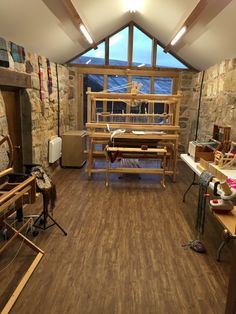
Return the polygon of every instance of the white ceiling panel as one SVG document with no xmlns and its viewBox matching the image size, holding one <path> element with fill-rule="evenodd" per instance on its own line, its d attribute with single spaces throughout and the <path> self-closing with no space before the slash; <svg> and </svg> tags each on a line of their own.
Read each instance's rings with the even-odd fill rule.
<svg viewBox="0 0 236 314">
<path fill-rule="evenodd" d="M 27 51 L 34 52 L 48 57 L 53 61 L 63 63 L 90 47 L 78 29 L 73 24 L 61 0 L 0 0 L 0 36 L 5 38 L 25 47 Z M 98 42 L 124 25 L 133 20 L 149 33 L 161 41 L 164 45 L 168 44 L 176 32 L 192 11 L 197 4 L 198 0 L 135 0 L 140 5 L 138 11 L 132 14 L 126 11 L 125 0 L 71 0 L 94 39 Z M 199 69 L 204 69 L 224 59 L 234 57 L 236 53 L 236 44 L 234 32 L 236 28 L 236 0 L 223 0 L 219 1 L 208 0 L 208 6 L 201 14 L 197 21 L 173 51 L 190 64 Z"/>
</svg>

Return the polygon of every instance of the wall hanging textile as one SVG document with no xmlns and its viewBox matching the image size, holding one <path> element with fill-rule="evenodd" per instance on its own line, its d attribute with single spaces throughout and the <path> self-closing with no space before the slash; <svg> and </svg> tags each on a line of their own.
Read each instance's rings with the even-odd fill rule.
<svg viewBox="0 0 236 314">
<path fill-rule="evenodd" d="M 213 177 L 212 174 L 206 171 L 203 171 L 200 176 L 199 179 L 199 188 L 198 203 L 197 212 L 196 227 L 197 231 L 201 233 L 202 235 L 204 232 L 205 214 L 206 198 L 207 188 L 209 184 Z"/>
<path fill-rule="evenodd" d="M 46 59 L 47 65 L 48 82 L 48 92 L 50 96 L 52 93 L 52 86 L 53 88 L 52 80 L 52 76 L 50 63 L 49 59 Z"/>
<path fill-rule="evenodd" d="M 45 97 L 44 81 L 44 72 L 42 66 L 42 59 L 40 55 L 38 58 L 39 74 L 38 72 L 39 77 L 40 87 L 40 97 L 41 101 L 43 101 Z"/>
<path fill-rule="evenodd" d="M 15 62 L 24 63 L 25 61 L 25 51 L 23 47 L 16 44 L 12 42 L 10 42 L 10 50 L 12 57 L 14 61 Z"/>
<path fill-rule="evenodd" d="M 0 37 L 0 66 L 5 67 L 9 67 L 9 61 L 7 48 L 7 44 L 5 40 L 6 39 L 4 39 Z"/>
</svg>

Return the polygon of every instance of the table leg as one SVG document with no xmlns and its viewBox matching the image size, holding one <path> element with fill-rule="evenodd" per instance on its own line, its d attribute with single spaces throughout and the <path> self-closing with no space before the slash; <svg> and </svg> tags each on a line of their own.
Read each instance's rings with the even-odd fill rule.
<svg viewBox="0 0 236 314">
<path fill-rule="evenodd" d="M 105 147 L 106 162 L 106 179 L 105 186 L 108 187 L 109 183 L 109 159 L 108 152 L 107 152 Z"/>
<path fill-rule="evenodd" d="M 162 177 L 161 185 L 162 185 L 164 189 L 166 188 L 165 181 L 165 176 L 166 162 L 166 153 L 164 153 L 162 163 L 163 170 Z"/>
<path fill-rule="evenodd" d="M 193 174 L 193 179 L 191 183 L 187 189 L 184 193 L 183 198 L 183 202 L 185 202 L 185 198 L 188 192 L 193 185 L 198 185 L 198 183 L 194 180 L 196 179 L 196 175 L 194 171 Z"/>
<path fill-rule="evenodd" d="M 224 228 L 223 235 L 223 240 L 220 245 L 217 251 L 217 261 L 220 262 L 220 260 L 221 252 L 225 245 L 228 244 L 231 239 L 232 239 L 234 238 L 230 236 L 229 232 L 225 229 Z"/>
<path fill-rule="evenodd" d="M 236 269 L 235 265 L 236 253 L 236 245 L 232 241 L 231 246 L 232 257 L 231 262 L 231 269 L 229 277 L 229 280 L 227 298 L 226 305 L 225 314 L 235 314 L 236 312 Z"/>
</svg>

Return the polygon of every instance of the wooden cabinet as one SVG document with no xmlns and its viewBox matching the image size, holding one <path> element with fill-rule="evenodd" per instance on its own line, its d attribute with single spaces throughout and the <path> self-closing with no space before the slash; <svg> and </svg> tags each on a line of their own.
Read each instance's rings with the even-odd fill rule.
<svg viewBox="0 0 236 314">
<path fill-rule="evenodd" d="M 84 152 L 86 144 L 86 132 L 82 130 L 72 130 L 74 131 L 69 131 L 64 133 L 62 136 L 62 166 L 67 167 L 82 167 L 86 161 L 86 157 Z"/>
</svg>

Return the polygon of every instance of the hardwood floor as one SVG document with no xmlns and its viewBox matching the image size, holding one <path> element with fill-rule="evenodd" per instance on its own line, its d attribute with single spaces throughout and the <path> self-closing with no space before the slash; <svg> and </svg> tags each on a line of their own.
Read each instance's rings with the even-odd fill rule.
<svg viewBox="0 0 236 314">
<path fill-rule="evenodd" d="M 198 254 L 189 249 L 184 249 L 182 245 L 195 237 L 194 224 L 198 188 L 194 186 L 187 196 L 186 203 L 182 204 L 182 195 L 191 179 L 191 171 L 179 161 L 179 173 L 177 183 L 172 183 L 167 178 L 167 188 L 164 192 L 155 175 L 141 175 L 141 180 L 136 177 L 128 176 L 118 180 L 118 175 L 111 175 L 110 186 L 106 189 L 104 174 L 97 174 L 89 181 L 83 169 L 61 169 L 54 177 L 57 186 L 58 196 L 57 206 L 53 215 L 69 234 L 65 237 L 56 226 L 41 232 L 34 240 L 39 247 L 45 251 L 45 255 L 14 306 L 11 313 L 15 314 L 40 313 L 92 313 L 96 314 L 131 313 L 139 314 L 152 313 L 158 314 L 207 313 L 224 314 L 227 291 L 230 256 L 230 252 L 227 248 L 223 251 L 221 264 L 216 261 L 216 251 L 221 240 L 221 228 L 209 212 L 207 215 L 205 233 L 203 239 L 208 254 Z M 4 272 L 0 272 L 1 308 L 12 292 L 12 288 L 21 275 L 33 252 L 22 248 L 14 263 Z M 6 251 L 0 263 L 0 270 L 11 259 L 14 249 Z M 40 210 L 41 204 L 40 200 L 29 211 L 35 212 Z M 20 244 L 16 242 L 16 250 Z"/>
</svg>

